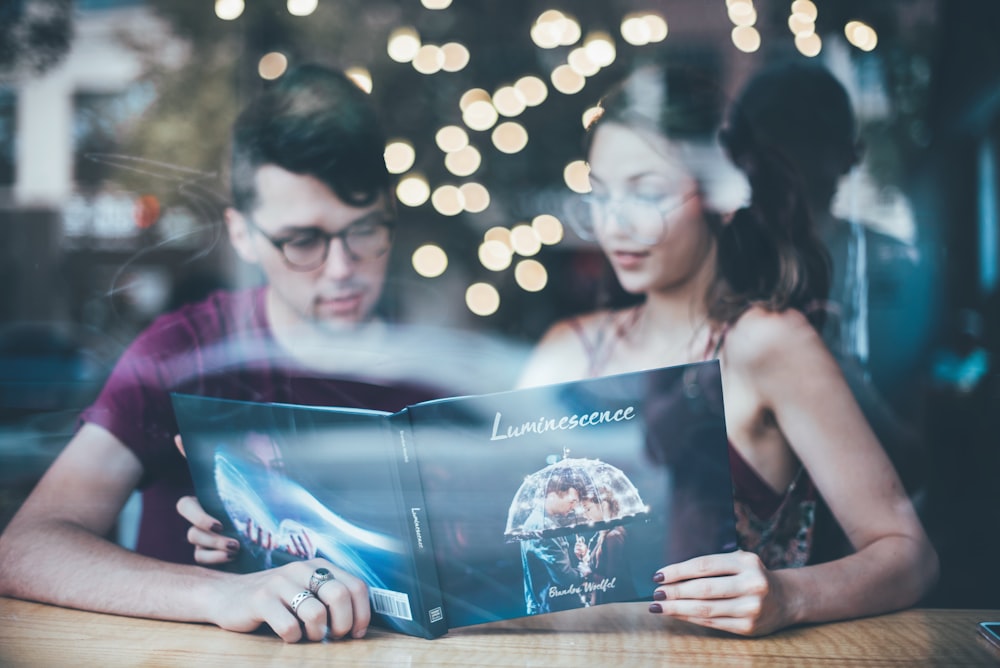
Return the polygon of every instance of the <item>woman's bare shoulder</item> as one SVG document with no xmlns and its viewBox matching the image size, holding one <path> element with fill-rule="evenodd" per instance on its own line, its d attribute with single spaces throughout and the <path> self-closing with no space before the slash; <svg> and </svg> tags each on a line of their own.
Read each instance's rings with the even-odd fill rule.
<svg viewBox="0 0 1000 668">
<path fill-rule="evenodd" d="M 795 309 L 775 311 L 759 306 L 753 306 L 740 317 L 730 330 L 726 338 L 726 351 L 730 362 L 734 362 L 741 366 L 754 367 L 780 359 L 806 354 L 821 353 L 825 348 L 819 334 L 803 313 Z"/>
<path fill-rule="evenodd" d="M 558 340 L 568 337 L 578 338 L 583 336 L 588 338 L 598 334 L 601 328 L 605 327 L 615 318 L 619 316 L 620 312 L 603 309 L 562 319 L 553 324 L 546 332 L 540 341 L 553 340 Z"/>
<path fill-rule="evenodd" d="M 588 347 L 598 334 L 600 327 L 615 313 L 605 310 L 601 310 L 560 320 L 553 324 L 539 340 L 521 376 L 518 386 L 546 384 L 581 378 L 587 374 L 589 365 Z"/>
</svg>

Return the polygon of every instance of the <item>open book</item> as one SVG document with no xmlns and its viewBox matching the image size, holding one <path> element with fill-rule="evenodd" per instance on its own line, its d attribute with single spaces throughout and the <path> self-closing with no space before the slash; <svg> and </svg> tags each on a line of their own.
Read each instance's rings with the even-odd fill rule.
<svg viewBox="0 0 1000 668">
<path fill-rule="evenodd" d="M 416 404 L 394 414 L 362 410 L 243 402 L 176 394 L 173 400 L 197 494 L 205 509 L 224 523 L 224 532 L 244 543 L 234 569 L 246 572 L 319 555 L 368 583 L 375 622 L 412 636 L 437 637 L 449 628 L 617 601 L 651 600 L 653 572 L 664 565 L 699 555 L 736 549 L 733 500 L 718 361 L 713 361 L 492 394 L 450 398 Z"/>
</svg>

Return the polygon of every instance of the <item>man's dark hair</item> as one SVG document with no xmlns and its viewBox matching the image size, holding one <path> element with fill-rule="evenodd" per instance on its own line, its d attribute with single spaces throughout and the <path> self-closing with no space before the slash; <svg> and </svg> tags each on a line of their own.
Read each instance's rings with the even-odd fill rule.
<svg viewBox="0 0 1000 668">
<path fill-rule="evenodd" d="M 596 500 L 596 495 L 588 478 L 576 469 L 566 466 L 560 466 L 553 469 L 547 482 L 545 491 L 547 495 L 551 493 L 556 493 L 560 496 L 564 495 L 571 489 L 575 489 L 578 493 L 580 500 Z"/>
<path fill-rule="evenodd" d="M 325 184 L 345 203 L 358 207 L 370 205 L 380 196 L 390 194 L 390 179 L 384 163 L 385 138 L 374 109 L 367 94 L 342 72 L 317 65 L 304 65 L 290 71 L 246 107 L 233 127 L 230 177 L 233 206 L 243 213 L 251 212 L 256 204 L 255 175 L 260 166 L 272 164 L 296 174 L 313 176 Z"/>
</svg>

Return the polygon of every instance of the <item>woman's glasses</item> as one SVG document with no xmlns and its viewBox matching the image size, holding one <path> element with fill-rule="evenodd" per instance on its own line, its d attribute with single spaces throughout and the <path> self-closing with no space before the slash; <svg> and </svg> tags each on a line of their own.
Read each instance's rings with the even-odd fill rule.
<svg viewBox="0 0 1000 668">
<path fill-rule="evenodd" d="M 662 239 L 669 215 L 697 195 L 697 190 L 691 189 L 683 192 L 651 197 L 629 193 L 621 196 L 590 194 L 578 198 L 567 220 L 581 238 L 592 241 L 598 239 L 598 230 L 607 229 L 613 224 L 633 240 L 644 245 L 654 245 Z"/>
</svg>

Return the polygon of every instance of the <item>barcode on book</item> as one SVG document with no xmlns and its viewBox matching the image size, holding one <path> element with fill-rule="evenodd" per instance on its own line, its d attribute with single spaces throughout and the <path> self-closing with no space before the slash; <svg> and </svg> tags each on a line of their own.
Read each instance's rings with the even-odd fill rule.
<svg viewBox="0 0 1000 668">
<path fill-rule="evenodd" d="M 373 610 L 377 613 L 384 614 L 393 617 L 412 621 L 412 615 L 408 597 L 406 594 L 382 589 L 370 588 Z"/>
</svg>

